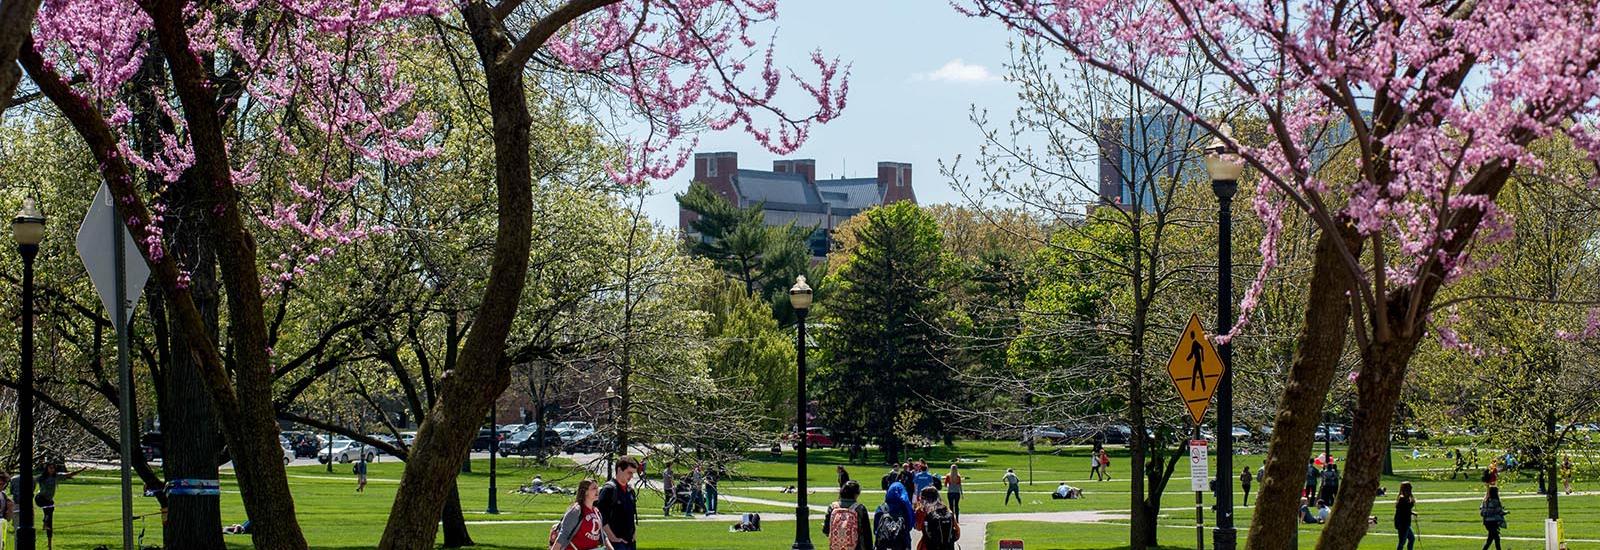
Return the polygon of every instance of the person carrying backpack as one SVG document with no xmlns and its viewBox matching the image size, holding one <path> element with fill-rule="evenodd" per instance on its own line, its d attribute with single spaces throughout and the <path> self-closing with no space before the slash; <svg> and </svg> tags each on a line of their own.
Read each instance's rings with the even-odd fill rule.
<svg viewBox="0 0 1600 550">
<path fill-rule="evenodd" d="M 1499 494 L 1498 487 L 1488 487 L 1487 493 L 1480 507 L 1480 516 L 1487 532 L 1487 536 L 1482 549 L 1487 550 L 1491 544 L 1498 550 L 1501 548 L 1501 530 L 1507 527 L 1506 519 L 1507 511 L 1503 506 Z"/>
<path fill-rule="evenodd" d="M 940 502 L 938 488 L 926 487 L 919 494 L 921 508 L 917 513 L 917 528 L 922 534 L 917 550 L 955 550 L 955 544 L 960 536 L 959 527 L 951 510 Z"/>
<path fill-rule="evenodd" d="M 872 550 L 872 531 L 866 507 L 857 501 L 861 488 L 858 482 L 848 479 L 840 489 L 840 499 L 829 505 L 823 520 L 823 531 L 827 537 L 829 550 Z"/>
<path fill-rule="evenodd" d="M 890 484 L 884 503 L 875 510 L 872 531 L 874 535 L 875 550 L 911 550 L 911 532 L 915 516 L 915 511 L 904 485 L 898 482 Z"/>
<path fill-rule="evenodd" d="M 599 491 L 595 506 L 599 509 L 602 519 L 602 530 L 611 550 L 637 550 L 636 532 L 637 494 L 630 484 L 643 468 L 637 459 L 630 456 L 623 456 L 616 461 L 614 478 L 603 485 Z"/>
<path fill-rule="evenodd" d="M 609 550 L 613 548 L 602 529 L 603 519 L 595 504 L 598 499 L 599 485 L 590 479 L 584 479 L 579 483 L 576 493 L 576 501 L 566 512 L 560 522 L 551 527 L 549 550 L 595 550 L 603 547 Z"/>
</svg>

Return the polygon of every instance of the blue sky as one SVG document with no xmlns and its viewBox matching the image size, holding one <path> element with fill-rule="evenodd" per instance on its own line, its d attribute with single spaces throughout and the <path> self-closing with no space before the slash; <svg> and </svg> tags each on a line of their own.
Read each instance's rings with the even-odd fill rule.
<svg viewBox="0 0 1600 550">
<path fill-rule="evenodd" d="M 808 53 L 819 47 L 828 55 L 853 63 L 847 107 L 842 117 L 827 125 L 815 126 L 805 147 L 781 158 L 815 158 L 819 177 L 872 177 L 878 161 L 910 162 L 919 201 L 925 205 L 960 200 L 939 172 L 938 161 L 976 153 L 981 137 L 969 120 L 969 105 L 989 109 L 993 121 L 1007 120 L 1015 105 L 1015 91 L 1002 80 L 1011 34 L 992 20 L 966 18 L 943 0 L 791 0 L 780 3 L 776 39 L 778 61 L 803 75 L 812 74 Z M 740 131 L 702 134 L 697 152 L 736 151 L 744 168 L 770 169 L 775 156 Z M 686 189 L 693 171 L 687 167 L 670 180 L 653 182 L 646 208 L 654 220 L 675 226 L 678 209 L 672 195 Z M 791 92 L 786 99 L 804 100 Z"/>
</svg>

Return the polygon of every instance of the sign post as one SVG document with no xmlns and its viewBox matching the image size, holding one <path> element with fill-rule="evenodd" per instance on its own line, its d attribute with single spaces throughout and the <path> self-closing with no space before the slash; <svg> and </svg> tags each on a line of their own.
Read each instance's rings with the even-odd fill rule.
<svg viewBox="0 0 1600 550">
<path fill-rule="evenodd" d="M 1196 428 L 1195 438 L 1189 441 L 1191 490 L 1195 493 L 1197 541 L 1197 549 L 1203 550 L 1205 537 L 1203 495 L 1209 488 L 1209 475 L 1208 442 L 1198 434 L 1205 414 L 1225 372 L 1225 367 L 1196 315 L 1192 315 L 1167 365 L 1167 371 Z M 1230 429 L 1217 437 L 1233 437 Z M 1219 478 L 1232 473 L 1222 472 Z"/>
<path fill-rule="evenodd" d="M 1189 443 L 1191 490 L 1195 493 L 1197 550 L 1204 550 L 1205 532 L 1203 516 L 1203 494 L 1208 488 L 1209 475 L 1208 452 L 1208 442 L 1204 439 L 1191 439 Z"/>
<path fill-rule="evenodd" d="M 77 235 L 76 246 L 92 282 L 115 327 L 118 345 L 118 367 L 120 390 L 121 474 L 122 496 L 123 547 L 128 550 L 134 549 L 132 511 L 132 446 L 134 438 L 133 420 L 132 379 L 128 348 L 129 342 L 127 326 L 150 271 L 125 225 L 118 219 L 116 206 L 107 185 L 102 183 L 94 198 Z"/>
</svg>

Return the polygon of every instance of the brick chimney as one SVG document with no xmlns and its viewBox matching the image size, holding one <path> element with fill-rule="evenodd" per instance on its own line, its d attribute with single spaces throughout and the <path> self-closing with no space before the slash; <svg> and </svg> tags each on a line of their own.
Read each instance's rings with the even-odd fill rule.
<svg viewBox="0 0 1600 550">
<path fill-rule="evenodd" d="M 738 169 L 738 157 L 736 152 L 714 152 L 710 153 L 696 153 L 693 160 L 694 172 L 692 182 L 704 182 L 718 195 L 729 201 L 731 204 L 738 205 L 738 197 L 732 182 L 733 177 Z M 687 229 L 690 223 L 699 217 L 694 213 L 680 207 L 680 229 Z"/>
<path fill-rule="evenodd" d="M 908 163 L 892 162 L 885 161 L 877 163 L 877 181 L 884 204 L 906 200 L 916 204 L 916 198 L 912 182 L 912 165 Z"/>
<path fill-rule="evenodd" d="M 814 184 L 816 180 L 815 159 L 791 159 L 789 160 L 775 160 L 773 164 L 773 171 L 779 173 L 799 173 L 803 175 L 807 183 Z"/>
</svg>

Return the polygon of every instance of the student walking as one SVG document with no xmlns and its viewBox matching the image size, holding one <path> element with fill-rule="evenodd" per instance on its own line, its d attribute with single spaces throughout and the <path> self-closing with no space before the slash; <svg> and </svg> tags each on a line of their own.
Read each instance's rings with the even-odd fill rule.
<svg viewBox="0 0 1600 550">
<path fill-rule="evenodd" d="M 1306 468 L 1305 481 L 1302 493 L 1302 496 L 1308 500 L 1317 496 L 1317 486 L 1318 482 L 1321 478 L 1321 472 L 1316 468 L 1315 461 L 1308 461 Z"/>
<path fill-rule="evenodd" d="M 676 487 L 674 484 L 674 476 L 671 463 L 667 463 L 662 472 L 663 512 L 663 517 L 670 516 L 672 507 L 678 502 Z"/>
<path fill-rule="evenodd" d="M 603 519 L 595 504 L 598 499 L 599 486 L 593 479 L 584 479 L 578 483 L 574 505 L 570 506 L 552 533 L 552 540 L 549 550 L 595 550 L 603 547 L 609 549 L 613 548 L 602 529 Z"/>
<path fill-rule="evenodd" d="M 693 513 L 701 511 L 705 509 L 703 485 L 703 475 L 700 467 L 697 464 L 694 468 L 688 478 L 690 490 L 690 496 L 684 507 L 685 517 L 692 517 Z"/>
<path fill-rule="evenodd" d="M 938 489 L 930 486 L 921 490 L 919 496 L 920 506 L 917 512 L 917 530 L 923 533 L 918 545 L 918 550 L 955 550 L 955 544 L 960 536 L 960 529 L 951 510 L 939 501 Z"/>
<path fill-rule="evenodd" d="M 841 465 L 836 467 L 837 481 L 838 486 L 842 488 L 850 479 L 850 477 L 844 466 Z"/>
<path fill-rule="evenodd" d="M 1243 492 L 1243 505 L 1247 507 L 1252 483 L 1254 476 L 1252 475 L 1249 467 L 1245 465 L 1239 478 Z"/>
<path fill-rule="evenodd" d="M 364 492 L 364 486 L 368 483 L 367 470 L 367 463 L 364 456 L 353 465 L 353 473 L 357 476 L 358 482 L 356 492 L 360 493 Z"/>
<path fill-rule="evenodd" d="M 857 501 L 861 491 L 859 483 L 848 480 L 841 484 L 839 500 L 830 504 L 824 516 L 822 529 L 827 537 L 829 550 L 872 550 L 873 535 L 866 507 Z"/>
<path fill-rule="evenodd" d="M 0 520 L 4 520 L 8 522 L 14 521 L 15 514 L 17 513 L 17 509 L 16 505 L 9 495 L 8 486 L 10 479 L 10 474 L 0 469 Z"/>
<path fill-rule="evenodd" d="M 1454 469 L 1451 476 L 1451 480 L 1454 480 L 1458 474 L 1462 475 L 1465 478 L 1470 479 L 1469 474 L 1463 473 L 1467 466 L 1467 462 L 1465 456 L 1461 450 L 1458 448 L 1454 450 Z"/>
<path fill-rule="evenodd" d="M 1333 505 L 1335 502 L 1340 483 L 1340 476 L 1336 465 L 1330 462 L 1327 466 L 1322 475 L 1322 484 L 1319 499 Z"/>
<path fill-rule="evenodd" d="M 911 550 L 911 532 L 915 517 L 915 510 L 904 485 L 897 481 L 890 486 L 886 494 L 885 502 L 875 510 L 873 528 L 876 550 Z"/>
<path fill-rule="evenodd" d="M 1102 466 L 1101 462 L 1100 455 L 1102 451 L 1102 445 L 1097 442 L 1090 454 L 1091 460 L 1091 466 L 1090 477 L 1098 481 L 1104 480 L 1101 471 Z"/>
<path fill-rule="evenodd" d="M 1505 517 L 1507 513 L 1500 500 L 1498 487 L 1490 486 L 1484 500 L 1480 506 L 1480 515 L 1488 534 L 1482 549 L 1487 550 L 1492 543 L 1496 550 L 1501 550 L 1501 539 L 1500 530 L 1506 528 L 1506 521 Z"/>
<path fill-rule="evenodd" d="M 888 473 L 883 476 L 881 480 L 881 486 L 880 490 L 887 491 L 890 485 L 899 480 L 899 465 L 897 464 L 892 466 Z"/>
<path fill-rule="evenodd" d="M 1098 453 L 1098 460 L 1103 476 L 1103 480 L 1111 480 L 1112 478 L 1110 470 L 1111 466 L 1110 458 L 1107 452 L 1102 447 Z"/>
<path fill-rule="evenodd" d="M 1004 505 L 1008 505 L 1012 496 L 1014 495 L 1020 506 L 1023 502 L 1020 495 L 1019 479 L 1014 472 L 1014 470 L 1008 468 L 1003 478 L 1007 486 Z"/>
<path fill-rule="evenodd" d="M 1394 526 L 1398 534 L 1399 539 L 1396 550 L 1413 550 L 1416 538 L 1412 525 L 1416 514 L 1414 510 L 1417 502 L 1413 494 L 1412 484 L 1408 481 L 1401 483 L 1399 494 L 1397 498 L 1394 520 Z"/>
<path fill-rule="evenodd" d="M 706 476 L 705 486 L 706 508 L 706 516 L 717 515 L 719 494 L 718 491 L 718 483 L 722 473 L 721 470 L 708 472 Z"/>
<path fill-rule="evenodd" d="M 960 513 L 960 509 L 959 504 L 963 495 L 963 479 L 959 472 L 956 464 L 952 464 L 948 474 L 944 476 L 944 485 L 948 494 L 949 506 L 953 514 L 959 521 Z"/>
<path fill-rule="evenodd" d="M 641 469 L 640 461 L 630 456 L 624 456 L 617 460 L 615 478 L 605 483 L 599 491 L 596 506 L 601 513 L 604 536 L 609 541 L 611 550 L 636 550 L 636 514 L 637 494 L 631 486 L 631 482 Z"/>
<path fill-rule="evenodd" d="M 1570 455 L 1563 458 L 1560 468 L 1560 472 L 1564 486 L 1564 490 L 1567 495 L 1572 495 L 1572 486 L 1574 471 Z"/>
</svg>

